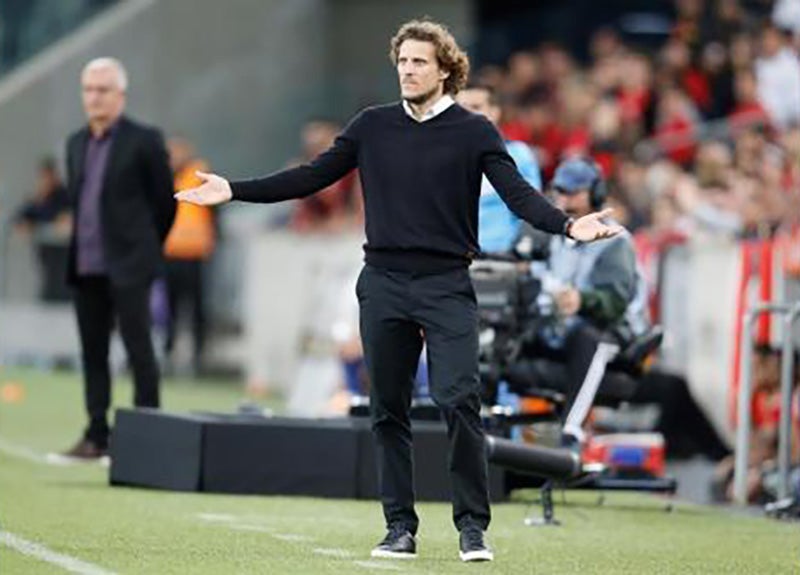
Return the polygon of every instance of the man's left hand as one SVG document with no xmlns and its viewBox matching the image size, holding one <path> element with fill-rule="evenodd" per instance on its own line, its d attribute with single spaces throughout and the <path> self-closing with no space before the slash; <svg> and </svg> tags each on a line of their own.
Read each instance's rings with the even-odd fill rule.
<svg viewBox="0 0 800 575">
<path fill-rule="evenodd" d="M 612 237 L 624 231 L 623 227 L 617 224 L 606 224 L 602 220 L 610 216 L 614 209 L 609 209 L 604 210 L 586 215 L 575 220 L 569 231 L 572 239 L 583 242 L 589 242 Z"/>
</svg>

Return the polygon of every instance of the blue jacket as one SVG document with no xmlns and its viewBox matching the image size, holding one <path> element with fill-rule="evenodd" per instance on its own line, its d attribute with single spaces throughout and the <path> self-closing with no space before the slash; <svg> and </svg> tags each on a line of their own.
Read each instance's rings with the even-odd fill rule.
<svg viewBox="0 0 800 575">
<path fill-rule="evenodd" d="M 501 252 L 509 250 L 520 233 L 521 221 L 510 210 L 505 204 L 484 175 L 482 182 L 479 209 L 479 222 L 478 237 L 481 250 L 485 252 Z M 541 191 L 542 184 L 539 166 L 533 153 L 527 145 L 522 142 L 514 141 L 507 141 L 506 146 L 520 173 L 534 188 Z"/>
</svg>

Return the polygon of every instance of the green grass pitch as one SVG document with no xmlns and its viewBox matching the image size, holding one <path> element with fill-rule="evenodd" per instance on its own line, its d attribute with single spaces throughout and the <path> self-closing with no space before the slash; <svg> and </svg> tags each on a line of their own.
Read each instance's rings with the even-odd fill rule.
<svg viewBox="0 0 800 575">
<path fill-rule="evenodd" d="M 108 572 L 131 574 L 306 574 L 391 572 L 413 574 L 485 573 L 520 574 L 800 574 L 800 526 L 732 512 L 678 503 L 674 512 L 666 513 L 661 498 L 632 494 L 608 494 L 605 506 L 597 506 L 595 493 L 567 493 L 567 504 L 558 504 L 556 511 L 564 526 L 556 528 L 533 528 L 522 525 L 529 504 L 522 499 L 495 505 L 489 539 L 497 554 L 494 563 L 466 565 L 457 560 L 457 537 L 450 521 L 450 506 L 443 504 L 420 504 L 419 558 L 409 561 L 370 560 L 369 550 L 382 536 L 382 520 L 378 503 L 306 498 L 221 496 L 108 487 L 107 470 L 98 465 L 52 466 L 36 457 L 66 447 L 76 439 L 82 425 L 81 388 L 78 374 L 44 374 L 28 370 L 0 369 L 0 383 L 17 382 L 25 388 L 22 402 L 0 402 L 0 530 L 42 546 L 51 552 L 89 563 Z M 173 411 L 200 409 L 231 411 L 241 399 L 240 388 L 229 383 L 167 381 L 164 386 L 164 408 Z M 0 575 L 67 573 L 63 568 L 0 543 Z M 115 386 L 115 404 L 130 405 L 130 385 L 125 379 Z"/>
</svg>

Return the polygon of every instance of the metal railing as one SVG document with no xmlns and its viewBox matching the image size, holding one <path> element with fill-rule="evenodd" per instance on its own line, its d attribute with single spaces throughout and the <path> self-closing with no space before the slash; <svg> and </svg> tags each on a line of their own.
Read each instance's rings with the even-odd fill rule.
<svg viewBox="0 0 800 575">
<path fill-rule="evenodd" d="M 737 398 L 737 425 L 735 455 L 734 486 L 734 502 L 744 506 L 748 503 L 747 482 L 749 459 L 750 436 L 752 427 L 751 405 L 753 381 L 752 366 L 753 347 L 752 342 L 753 323 L 763 314 L 778 315 L 784 320 L 781 336 L 782 355 L 781 360 L 781 391 L 778 457 L 778 498 L 782 499 L 788 496 L 790 492 L 792 390 L 794 370 L 794 354 L 792 334 L 793 325 L 800 315 L 800 302 L 789 304 L 766 302 L 751 307 L 745 314 L 741 339 L 741 354 L 740 385 Z"/>
</svg>

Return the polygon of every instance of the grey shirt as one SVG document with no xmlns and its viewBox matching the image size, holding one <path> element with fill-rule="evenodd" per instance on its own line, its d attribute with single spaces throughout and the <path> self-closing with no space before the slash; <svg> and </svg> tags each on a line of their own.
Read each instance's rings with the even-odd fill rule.
<svg viewBox="0 0 800 575">
<path fill-rule="evenodd" d="M 116 122 L 99 139 L 90 134 L 87 145 L 77 218 L 77 274 L 82 275 L 101 275 L 107 272 L 103 242 L 103 226 L 101 208 L 101 199 L 106 169 L 117 126 Z"/>
</svg>

